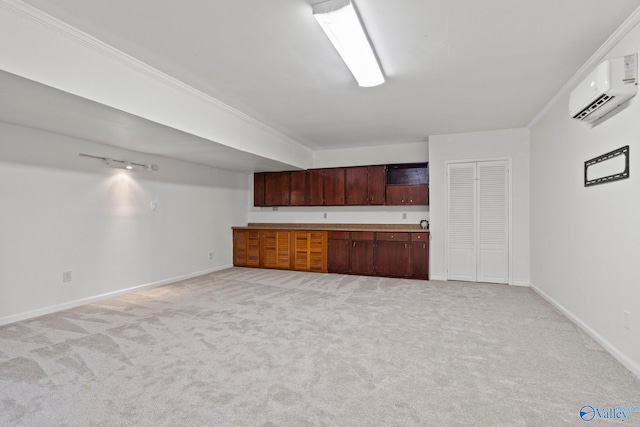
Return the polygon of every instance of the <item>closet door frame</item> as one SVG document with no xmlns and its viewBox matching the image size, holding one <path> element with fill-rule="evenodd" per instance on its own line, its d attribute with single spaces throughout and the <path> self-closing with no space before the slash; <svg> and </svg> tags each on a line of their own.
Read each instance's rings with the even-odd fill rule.
<svg viewBox="0 0 640 427">
<path fill-rule="evenodd" d="M 507 246 L 508 269 L 507 276 L 507 284 L 513 285 L 513 227 L 512 214 L 513 210 L 512 206 L 513 200 L 512 187 L 512 157 L 494 157 L 490 158 L 475 158 L 445 161 L 444 166 L 445 179 L 444 180 L 444 206 L 445 210 L 444 219 L 444 257 L 445 277 L 448 282 L 449 278 L 449 214 L 449 165 L 454 164 L 476 163 L 500 161 L 506 162 L 507 170 L 507 192 L 508 202 L 507 227 L 508 233 Z"/>
</svg>

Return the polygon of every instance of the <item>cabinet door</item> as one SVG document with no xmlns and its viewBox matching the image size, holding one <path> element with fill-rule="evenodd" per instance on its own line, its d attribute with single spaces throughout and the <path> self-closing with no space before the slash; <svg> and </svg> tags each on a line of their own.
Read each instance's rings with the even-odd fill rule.
<svg viewBox="0 0 640 427">
<path fill-rule="evenodd" d="M 368 205 L 383 205 L 385 202 L 385 172 L 386 168 L 383 164 L 379 166 L 369 166 L 368 171 Z"/>
<path fill-rule="evenodd" d="M 247 254 L 246 267 L 259 267 L 260 261 L 260 232 L 257 230 L 247 230 Z"/>
<path fill-rule="evenodd" d="M 428 279 L 429 269 L 429 244 L 428 239 L 424 241 L 411 241 L 411 275 L 412 277 Z"/>
<path fill-rule="evenodd" d="M 327 272 L 327 232 L 317 231 L 292 231 L 293 257 L 293 268 L 297 270 L 317 272 Z"/>
<path fill-rule="evenodd" d="M 350 235 L 351 240 L 350 247 L 351 272 L 358 274 L 375 274 L 374 255 L 374 232 L 352 232 Z"/>
<path fill-rule="evenodd" d="M 247 244 L 248 230 L 233 230 L 233 266 L 243 267 L 247 265 Z"/>
<path fill-rule="evenodd" d="M 402 277 L 410 275 L 410 245 L 408 233 L 402 233 L 382 232 L 377 234 L 376 239 L 376 273 L 381 275 L 398 276 Z"/>
<path fill-rule="evenodd" d="M 266 230 L 261 233 L 261 250 L 262 258 L 261 267 L 288 269 L 291 267 L 290 231 L 282 231 Z"/>
<path fill-rule="evenodd" d="M 307 182 L 307 171 L 291 171 L 290 174 L 290 187 L 291 185 L 289 204 L 292 206 L 303 206 L 306 204 Z"/>
<path fill-rule="evenodd" d="M 368 205 L 368 167 L 364 166 L 365 167 L 352 167 L 346 168 L 346 205 Z"/>
<path fill-rule="evenodd" d="M 310 233 L 302 231 L 295 231 L 291 234 L 293 234 L 294 256 L 294 260 L 293 264 L 295 270 L 302 270 L 304 271 L 309 270 L 310 266 L 309 260 L 310 244 Z"/>
<path fill-rule="evenodd" d="M 265 206 L 285 206 L 289 205 L 290 189 L 290 172 L 274 172 L 265 174 Z"/>
<path fill-rule="evenodd" d="M 254 173 L 254 207 L 261 207 L 265 206 L 265 173 Z"/>
<path fill-rule="evenodd" d="M 324 169 L 324 205 L 333 206 L 340 206 L 345 204 L 345 169 L 343 168 Z"/>
<path fill-rule="evenodd" d="M 424 184 L 419 185 L 411 185 L 406 187 L 406 198 L 407 204 L 414 205 L 429 205 L 429 200 L 428 185 Z"/>
<path fill-rule="evenodd" d="M 327 272 L 327 232 L 317 231 L 309 232 L 309 271 L 316 272 Z"/>
<path fill-rule="evenodd" d="M 324 193 L 324 177 L 323 170 L 319 169 L 306 171 L 308 172 L 308 183 L 306 201 L 306 205 L 313 206 L 319 206 L 323 205 Z"/>
<path fill-rule="evenodd" d="M 402 185 L 387 185 L 386 190 L 386 205 L 402 205 L 406 204 L 406 197 L 407 193 L 406 190 L 406 186 Z"/>
<path fill-rule="evenodd" d="M 328 233 L 328 242 L 327 255 L 328 271 L 334 273 L 348 273 L 350 270 L 350 248 L 349 231 L 332 232 L 334 231 Z"/>
</svg>

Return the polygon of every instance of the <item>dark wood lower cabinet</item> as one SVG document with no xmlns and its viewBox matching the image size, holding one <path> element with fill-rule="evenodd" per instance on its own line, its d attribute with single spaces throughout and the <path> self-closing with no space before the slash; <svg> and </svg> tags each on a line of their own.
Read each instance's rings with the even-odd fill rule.
<svg viewBox="0 0 640 427">
<path fill-rule="evenodd" d="M 423 232 L 322 231 L 315 230 L 260 230 L 239 228 L 233 230 L 233 261 L 235 266 L 274 268 L 305 271 L 415 278 L 429 279 L 429 232 Z"/>
<path fill-rule="evenodd" d="M 376 273 L 385 276 L 396 276 L 405 277 L 410 276 L 411 270 L 409 242 L 378 241 L 376 244 Z"/>
<path fill-rule="evenodd" d="M 374 232 L 350 232 L 350 259 L 351 263 L 350 268 L 350 272 L 356 274 L 362 274 L 367 275 L 375 273 L 374 250 Z"/>
<path fill-rule="evenodd" d="M 328 234 L 327 261 L 328 267 L 328 271 L 332 273 L 350 273 L 350 233 L 347 231 L 330 231 Z"/>
<path fill-rule="evenodd" d="M 422 278 L 428 278 L 429 270 L 429 242 L 412 242 L 411 247 L 411 277 Z"/>
</svg>

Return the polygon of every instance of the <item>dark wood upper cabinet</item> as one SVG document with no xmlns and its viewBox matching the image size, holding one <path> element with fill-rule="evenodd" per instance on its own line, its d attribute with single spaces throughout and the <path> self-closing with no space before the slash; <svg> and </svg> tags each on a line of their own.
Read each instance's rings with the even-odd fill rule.
<svg viewBox="0 0 640 427">
<path fill-rule="evenodd" d="M 383 205 L 385 202 L 385 179 L 386 165 L 380 165 L 376 166 L 368 166 L 368 205 Z"/>
<path fill-rule="evenodd" d="M 424 184 L 419 184 L 417 185 L 392 185 L 386 187 L 386 193 L 387 205 L 429 205 L 429 200 L 428 185 Z"/>
<path fill-rule="evenodd" d="M 254 206 L 261 207 L 265 206 L 265 173 L 254 173 Z"/>
<path fill-rule="evenodd" d="M 369 168 L 366 166 L 362 167 L 350 167 L 346 168 L 346 205 L 367 205 L 369 197 L 368 190 L 368 178 Z"/>
<path fill-rule="evenodd" d="M 410 164 L 388 165 L 387 170 L 386 193 L 386 205 L 429 205 L 428 188 L 429 179 L 428 168 L 428 163 L 419 163 L 417 164 Z"/>
<path fill-rule="evenodd" d="M 407 194 L 408 204 L 413 205 L 429 205 L 429 186 L 426 184 L 419 184 L 417 185 L 412 185 L 407 187 Z"/>
<path fill-rule="evenodd" d="M 307 196 L 308 178 L 308 174 L 306 170 L 301 171 L 294 171 L 290 172 L 290 193 L 289 206 L 303 206 L 306 204 Z"/>
<path fill-rule="evenodd" d="M 306 205 L 315 206 L 319 206 L 323 205 L 324 201 L 324 175 L 322 169 L 314 169 L 312 170 L 308 170 L 307 179 L 307 188 Z"/>
<path fill-rule="evenodd" d="M 265 174 L 265 206 L 288 206 L 290 203 L 290 172 L 270 172 Z"/>
<path fill-rule="evenodd" d="M 254 206 L 304 206 L 385 205 L 429 205 L 428 180 L 428 163 L 380 165 L 303 170 L 301 171 L 254 173 Z"/>
<path fill-rule="evenodd" d="M 346 205 L 383 205 L 385 200 L 385 173 L 386 167 L 383 165 L 373 166 L 351 167 L 346 168 Z"/>
<path fill-rule="evenodd" d="M 324 205 L 331 206 L 340 206 L 345 204 L 345 168 L 332 168 L 330 169 L 324 169 Z"/>
</svg>

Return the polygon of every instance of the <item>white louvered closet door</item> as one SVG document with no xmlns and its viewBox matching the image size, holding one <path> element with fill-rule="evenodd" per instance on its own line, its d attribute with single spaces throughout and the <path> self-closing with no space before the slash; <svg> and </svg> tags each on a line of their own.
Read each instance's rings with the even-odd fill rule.
<svg viewBox="0 0 640 427">
<path fill-rule="evenodd" d="M 477 248 L 477 217 L 476 213 L 477 197 L 477 190 L 475 181 L 476 175 L 476 163 L 462 163 L 460 164 L 449 164 L 448 169 L 448 280 L 476 281 Z"/>
<path fill-rule="evenodd" d="M 500 283 L 508 283 L 509 274 L 509 208 L 508 165 L 507 161 L 489 161 L 452 164 L 448 165 L 448 279 Z"/>
</svg>

